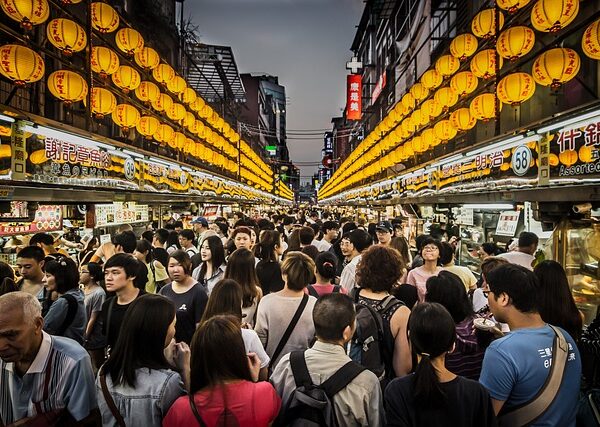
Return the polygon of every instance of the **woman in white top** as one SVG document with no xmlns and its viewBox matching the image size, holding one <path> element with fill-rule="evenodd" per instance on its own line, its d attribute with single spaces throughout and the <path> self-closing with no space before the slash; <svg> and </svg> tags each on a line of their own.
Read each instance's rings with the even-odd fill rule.
<svg viewBox="0 0 600 427">
<path fill-rule="evenodd" d="M 225 270 L 225 253 L 221 238 L 217 236 L 208 236 L 202 240 L 200 248 L 201 264 L 193 270 L 192 277 L 203 286 L 209 296 L 217 282 L 223 278 Z"/>
<path fill-rule="evenodd" d="M 255 258 L 253 254 L 249 249 L 241 248 L 236 250 L 229 256 L 224 278 L 234 280 L 241 285 L 243 293 L 242 302 L 242 308 L 243 320 L 252 328 L 254 327 L 256 315 L 256 309 L 263 294 L 256 274 L 255 265 Z"/>
</svg>

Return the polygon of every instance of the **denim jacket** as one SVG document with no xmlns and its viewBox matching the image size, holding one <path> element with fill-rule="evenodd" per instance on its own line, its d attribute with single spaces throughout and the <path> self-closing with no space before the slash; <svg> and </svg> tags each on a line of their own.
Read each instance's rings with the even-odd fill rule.
<svg viewBox="0 0 600 427">
<path fill-rule="evenodd" d="M 106 375 L 107 388 L 113 399 L 116 407 L 125 420 L 127 427 L 160 427 L 163 419 L 171 406 L 177 398 L 185 394 L 181 378 L 178 373 L 168 369 L 157 369 L 141 368 L 136 370 L 136 387 L 133 388 L 126 384 L 121 384 L 114 386 L 110 375 Z M 117 422 L 109 408 L 102 392 L 99 378 L 97 378 L 96 385 L 98 400 L 98 404 L 102 417 L 102 423 L 104 427 L 118 427 Z"/>
</svg>

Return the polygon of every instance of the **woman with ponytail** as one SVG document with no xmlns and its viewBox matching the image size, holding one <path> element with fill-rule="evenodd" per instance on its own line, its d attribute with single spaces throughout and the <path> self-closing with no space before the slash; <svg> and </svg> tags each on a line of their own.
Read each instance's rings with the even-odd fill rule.
<svg viewBox="0 0 600 427">
<path fill-rule="evenodd" d="M 315 273 L 316 283 L 309 285 L 304 289 L 306 293 L 313 296 L 317 299 L 324 295 L 331 293 L 342 293 L 347 294 L 347 290 L 344 288 L 334 283 L 336 278 L 337 265 L 338 261 L 334 253 L 327 251 L 318 254 L 315 260 Z"/>
<path fill-rule="evenodd" d="M 281 272 L 280 259 L 286 249 L 287 245 L 282 239 L 280 232 L 275 230 L 264 230 L 260 235 L 260 242 L 254 248 L 254 254 L 259 261 L 256 266 L 256 273 L 264 296 L 272 292 L 277 292 L 283 289 L 284 283 Z"/>
<path fill-rule="evenodd" d="M 412 310 L 408 322 L 408 333 L 412 349 L 416 354 L 418 362 L 414 374 L 393 380 L 385 391 L 387 426 L 450 426 L 455 427 L 486 426 L 496 426 L 497 423 L 488 393 L 484 387 L 477 382 L 454 374 L 445 368 L 445 356 L 453 350 L 456 336 L 454 321 L 449 312 L 439 303 L 420 303 Z"/>
</svg>

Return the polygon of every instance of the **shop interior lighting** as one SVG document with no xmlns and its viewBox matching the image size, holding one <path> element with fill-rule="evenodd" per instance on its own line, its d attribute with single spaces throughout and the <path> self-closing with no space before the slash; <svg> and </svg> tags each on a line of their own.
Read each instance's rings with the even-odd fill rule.
<svg viewBox="0 0 600 427">
<path fill-rule="evenodd" d="M 491 203 L 489 204 L 466 204 L 462 205 L 462 208 L 466 209 L 470 209 L 477 210 L 475 209 L 484 210 L 514 210 L 514 206 L 511 204 L 495 204 Z"/>
<path fill-rule="evenodd" d="M 101 148 L 107 150 L 115 150 L 112 146 L 86 138 L 73 134 L 42 126 L 25 125 L 21 127 L 23 131 L 54 138 L 73 143 L 90 148 L 95 148 L 93 149 Z"/>
<path fill-rule="evenodd" d="M 5 122 L 14 123 L 15 121 L 15 119 L 13 117 L 2 114 L 0 114 L 0 120 Z"/>
<path fill-rule="evenodd" d="M 594 119 L 593 121 L 596 121 L 600 119 L 600 111 L 596 110 L 597 111 L 592 112 L 559 122 L 543 127 L 537 130 L 537 134 L 544 134 L 550 131 L 569 126 L 574 128 L 581 127 L 589 123 Z"/>
</svg>

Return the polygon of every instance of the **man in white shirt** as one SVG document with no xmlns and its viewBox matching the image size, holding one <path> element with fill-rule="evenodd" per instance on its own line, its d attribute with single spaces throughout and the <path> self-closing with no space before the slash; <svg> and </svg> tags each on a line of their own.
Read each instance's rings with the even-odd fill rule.
<svg viewBox="0 0 600 427">
<path fill-rule="evenodd" d="M 331 247 L 333 242 L 338 236 L 339 224 L 333 221 L 326 221 L 321 225 L 321 230 L 323 234 L 323 237 L 320 242 L 320 246 L 317 247 L 321 252 L 328 251 Z"/>
<path fill-rule="evenodd" d="M 511 263 L 520 265 L 532 271 L 534 270 L 532 264 L 535 259 L 534 255 L 537 249 L 539 241 L 538 237 L 535 233 L 523 231 L 519 236 L 517 250 L 498 255 L 498 257 L 504 258 Z"/>
<path fill-rule="evenodd" d="M 361 254 L 371 245 L 372 241 L 370 235 L 366 232 L 359 229 L 355 229 L 343 236 L 340 244 L 340 248 L 348 263 L 343 270 L 340 279 L 340 285 L 350 293 L 356 285 L 356 272 L 357 266 L 361 259 Z"/>
</svg>

